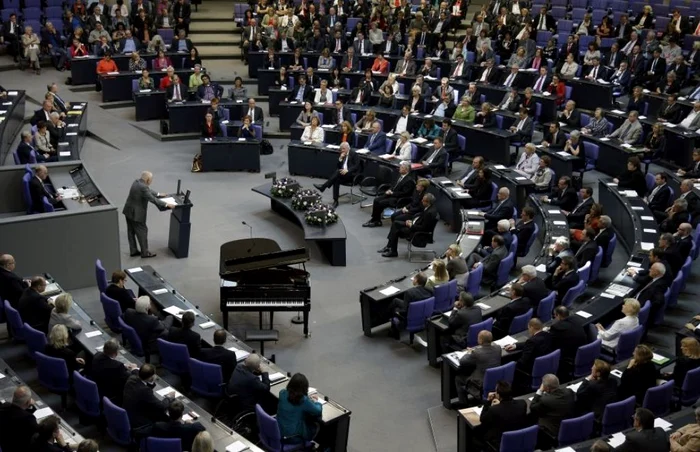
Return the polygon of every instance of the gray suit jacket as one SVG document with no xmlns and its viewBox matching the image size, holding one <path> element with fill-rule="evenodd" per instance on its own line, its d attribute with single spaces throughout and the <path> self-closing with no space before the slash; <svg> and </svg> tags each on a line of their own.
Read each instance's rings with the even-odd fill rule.
<svg viewBox="0 0 700 452">
<path fill-rule="evenodd" d="M 688 130 L 696 131 L 696 130 L 700 128 L 700 115 L 696 115 L 696 116 L 693 120 L 688 128 Z M 684 117 L 683 120 L 685 119 Z"/>
<path fill-rule="evenodd" d="M 491 284 L 495 282 L 497 275 L 498 268 L 500 261 L 507 257 L 508 250 L 504 245 L 493 250 L 494 251 L 481 261 L 481 262 L 484 267 L 482 280 L 487 284 Z"/>
<path fill-rule="evenodd" d="M 642 132 L 642 128 L 641 124 L 638 120 L 633 123 L 630 123 L 629 120 L 625 120 L 625 121 L 618 129 L 613 132 L 610 136 L 616 138 L 620 138 L 623 129 L 627 128 L 626 136 L 624 142 L 629 144 L 633 144 L 637 142 L 640 137 Z"/>
<path fill-rule="evenodd" d="M 157 192 L 154 191 L 140 179 L 137 179 L 131 186 L 128 197 L 126 201 L 122 212 L 128 220 L 145 223 L 147 218 L 147 212 L 148 202 L 151 202 L 159 207 L 163 208 L 167 205 L 157 198 Z"/>
<path fill-rule="evenodd" d="M 400 60 L 397 64 L 395 70 L 396 73 L 401 74 L 404 70 L 404 66 L 406 66 L 406 75 L 415 75 L 416 71 L 416 65 L 415 61 L 411 60 L 409 60 L 407 64 L 405 60 Z"/>
<path fill-rule="evenodd" d="M 460 366 L 475 366 L 474 370 L 468 380 L 481 387 L 486 370 L 490 368 L 500 366 L 501 364 L 501 347 L 495 343 L 487 346 L 481 345 L 474 348 L 471 353 L 465 354 L 460 360 Z"/>
</svg>

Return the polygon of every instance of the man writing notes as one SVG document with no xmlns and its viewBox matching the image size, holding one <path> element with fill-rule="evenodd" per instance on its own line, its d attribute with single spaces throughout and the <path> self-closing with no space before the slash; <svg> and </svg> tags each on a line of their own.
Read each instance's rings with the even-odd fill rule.
<svg viewBox="0 0 700 452">
<path fill-rule="evenodd" d="M 152 173 L 147 171 L 143 171 L 140 178 L 133 182 L 122 212 L 126 218 L 127 226 L 127 232 L 130 250 L 130 256 L 134 257 L 139 255 L 143 258 L 148 258 L 156 256 L 156 253 L 150 253 L 148 246 L 148 229 L 146 224 L 148 201 L 158 206 L 173 209 L 176 204 L 167 204 L 159 199 L 165 195 L 154 191 L 150 187 L 153 177 Z M 141 250 L 139 253 L 136 242 L 137 239 Z"/>
</svg>

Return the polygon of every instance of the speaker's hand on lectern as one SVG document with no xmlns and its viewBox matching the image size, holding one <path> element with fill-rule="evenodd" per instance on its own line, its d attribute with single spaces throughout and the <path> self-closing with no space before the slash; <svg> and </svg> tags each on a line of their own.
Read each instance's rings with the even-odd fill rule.
<svg viewBox="0 0 700 452">
<path fill-rule="evenodd" d="M 169 209 L 174 209 L 176 206 L 176 204 L 168 204 L 165 206 Z"/>
</svg>

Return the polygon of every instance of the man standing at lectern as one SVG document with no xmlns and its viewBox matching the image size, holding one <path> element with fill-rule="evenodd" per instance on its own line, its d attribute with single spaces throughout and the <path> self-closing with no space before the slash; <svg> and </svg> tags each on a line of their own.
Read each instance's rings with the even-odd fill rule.
<svg viewBox="0 0 700 452">
<path fill-rule="evenodd" d="M 148 229 L 146 224 L 148 203 L 149 201 L 161 208 L 173 209 L 176 205 L 164 203 L 162 200 L 156 199 L 166 195 L 153 191 L 150 187 L 153 177 L 152 173 L 148 171 L 143 171 L 140 178 L 133 183 L 130 190 L 122 212 L 126 216 L 128 238 L 130 250 L 130 256 L 134 257 L 139 255 L 143 258 L 155 257 L 157 253 L 151 253 L 148 248 Z M 141 251 L 139 254 L 136 242 L 138 240 Z"/>
</svg>

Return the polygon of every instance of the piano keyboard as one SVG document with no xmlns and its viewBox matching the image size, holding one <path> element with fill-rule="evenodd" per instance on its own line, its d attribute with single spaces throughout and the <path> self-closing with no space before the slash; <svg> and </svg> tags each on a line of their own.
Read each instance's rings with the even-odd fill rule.
<svg viewBox="0 0 700 452">
<path fill-rule="evenodd" d="M 297 300 L 237 300 L 235 301 L 228 301 L 226 304 L 227 307 L 279 307 L 283 306 L 288 307 L 304 307 L 307 303 L 303 301 Z"/>
</svg>

